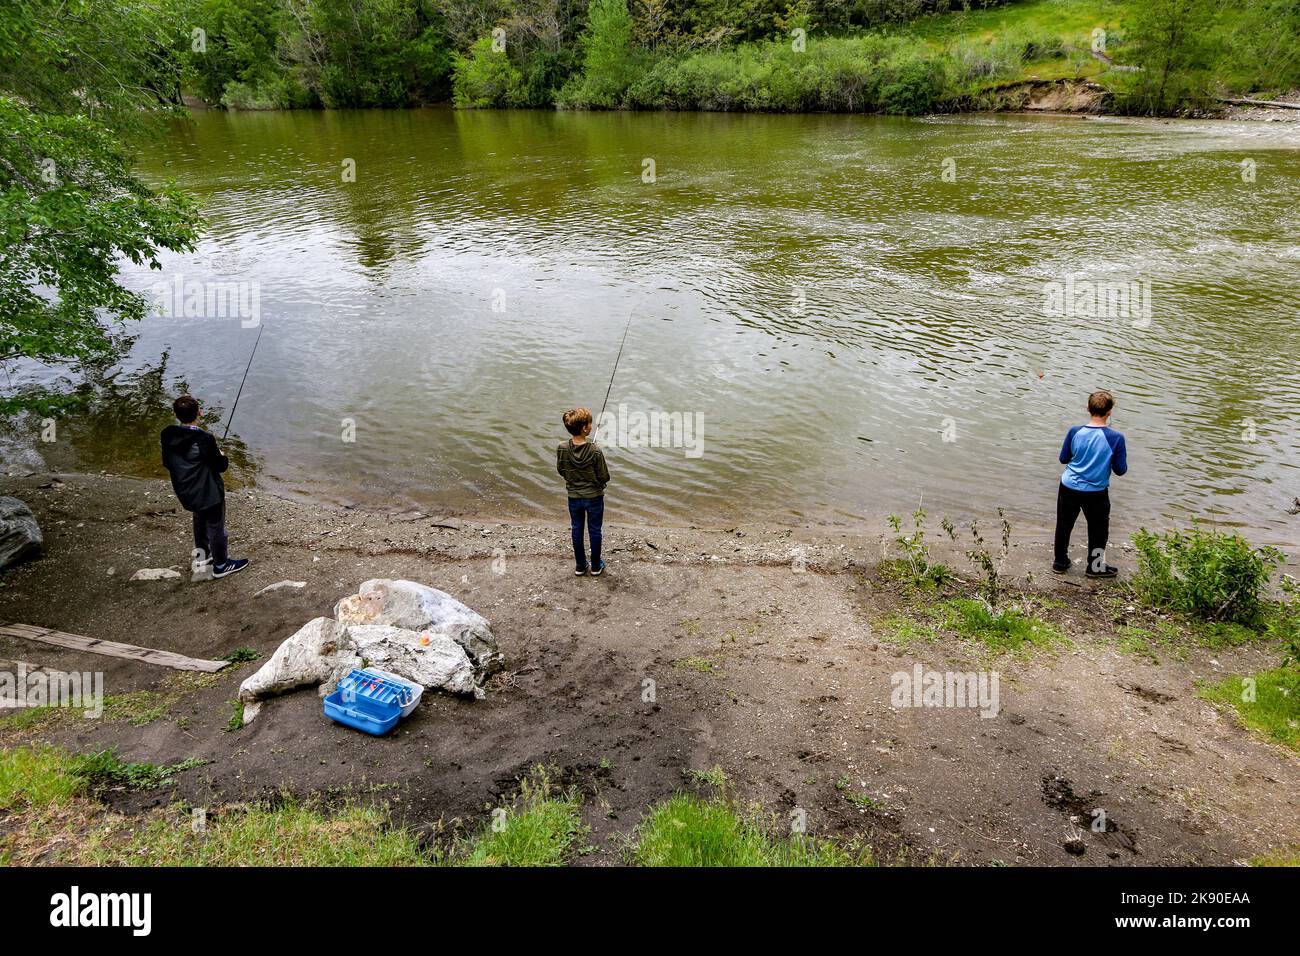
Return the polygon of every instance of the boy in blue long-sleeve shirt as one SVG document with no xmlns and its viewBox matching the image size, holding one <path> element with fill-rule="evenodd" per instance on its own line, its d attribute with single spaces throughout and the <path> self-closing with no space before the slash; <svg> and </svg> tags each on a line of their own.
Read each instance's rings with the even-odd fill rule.
<svg viewBox="0 0 1300 956">
<path fill-rule="evenodd" d="M 1102 390 L 1091 394 L 1088 400 L 1089 424 L 1072 427 L 1065 438 L 1059 460 L 1067 466 L 1059 486 L 1053 572 L 1064 575 L 1071 565 L 1068 555 L 1070 537 L 1080 510 L 1084 513 L 1088 531 L 1088 559 L 1086 576 L 1096 578 L 1114 578 L 1118 570 L 1106 563 L 1105 552 L 1109 530 L 1110 505 L 1108 489 L 1111 474 L 1124 475 L 1128 469 L 1125 436 L 1107 426 L 1115 401 L 1110 392 Z"/>
</svg>

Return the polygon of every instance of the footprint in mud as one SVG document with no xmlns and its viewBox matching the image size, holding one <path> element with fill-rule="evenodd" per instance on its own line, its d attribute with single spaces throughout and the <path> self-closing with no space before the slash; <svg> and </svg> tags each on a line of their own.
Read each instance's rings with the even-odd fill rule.
<svg viewBox="0 0 1300 956">
<path fill-rule="evenodd" d="M 1118 686 L 1127 692 L 1135 695 L 1144 700 L 1155 703 L 1166 704 L 1176 700 L 1174 696 L 1132 683 L 1124 682 L 1118 682 Z"/>
<path fill-rule="evenodd" d="M 1135 833 L 1115 821 L 1102 804 L 1101 798 L 1105 795 L 1098 791 L 1091 791 L 1085 798 L 1075 793 L 1071 783 L 1067 778 L 1058 774 L 1049 774 L 1042 779 L 1042 798 L 1046 804 L 1068 816 L 1080 831 L 1062 845 L 1070 854 L 1081 855 L 1086 849 L 1086 844 L 1080 834 L 1091 834 L 1108 846 L 1117 846 L 1132 853 L 1137 854 Z"/>
</svg>

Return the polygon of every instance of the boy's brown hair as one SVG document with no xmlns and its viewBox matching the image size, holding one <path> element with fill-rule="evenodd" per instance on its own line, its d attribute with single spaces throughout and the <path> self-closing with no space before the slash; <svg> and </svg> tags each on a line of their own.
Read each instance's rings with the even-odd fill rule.
<svg viewBox="0 0 1300 956">
<path fill-rule="evenodd" d="M 1088 409 L 1090 414 L 1097 417 L 1104 417 L 1112 411 L 1114 404 L 1114 397 L 1108 390 L 1097 390 L 1090 395 L 1088 401 Z"/>
<path fill-rule="evenodd" d="M 580 436 L 586 426 L 592 423 L 592 413 L 587 409 L 582 407 L 568 410 L 563 414 L 563 423 L 567 431 L 574 436 Z"/>
<path fill-rule="evenodd" d="M 178 420 L 184 424 L 192 424 L 198 416 L 199 404 L 192 396 L 187 394 L 179 397 L 173 402 L 173 410 Z"/>
</svg>

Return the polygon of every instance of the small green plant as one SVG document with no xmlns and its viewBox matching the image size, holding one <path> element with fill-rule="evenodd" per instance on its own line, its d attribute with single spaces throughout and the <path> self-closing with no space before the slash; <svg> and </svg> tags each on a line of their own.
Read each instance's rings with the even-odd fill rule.
<svg viewBox="0 0 1300 956">
<path fill-rule="evenodd" d="M 145 763 L 124 763 L 111 748 L 96 753 L 71 757 L 67 764 L 68 773 L 85 781 L 88 789 L 93 792 L 118 787 L 134 790 L 146 790 L 155 789 L 169 782 L 173 776 L 184 771 L 211 762 L 200 758 L 192 758 L 172 765 L 162 766 Z"/>
<path fill-rule="evenodd" d="M 1132 581 L 1134 592 L 1143 603 L 1158 610 L 1175 611 L 1203 620 L 1255 626 L 1264 623 L 1267 588 L 1272 571 L 1284 560 L 1283 552 L 1271 547 L 1254 548 L 1240 535 L 1194 527 L 1186 531 L 1173 531 L 1158 535 L 1143 529 L 1134 534 L 1133 540 L 1138 556 L 1138 569 Z"/>
<path fill-rule="evenodd" d="M 982 578 L 979 589 L 990 609 L 995 609 L 1003 598 L 1006 588 L 1003 578 L 1002 571 L 1009 553 L 1012 528 L 1003 510 L 999 506 L 998 513 L 1001 524 L 1001 546 L 995 557 L 989 550 L 981 533 L 976 520 L 971 520 L 970 527 L 973 547 L 966 552 L 967 557 L 981 573 Z"/>
<path fill-rule="evenodd" d="M 227 732 L 232 732 L 241 729 L 244 725 L 244 702 L 240 698 L 235 698 L 227 702 L 232 706 L 232 714 L 225 728 Z"/>
<path fill-rule="evenodd" d="M 221 659 L 234 665 L 238 665 L 251 662 L 260 659 L 261 655 L 258 651 L 248 647 L 240 647 L 225 655 Z"/>
<path fill-rule="evenodd" d="M 878 573 L 888 580 L 894 580 L 916 589 L 931 589 L 944 586 L 953 579 L 952 570 L 944 564 L 931 561 L 930 549 L 926 541 L 925 521 L 928 513 L 919 507 L 912 515 L 913 526 L 911 532 L 904 532 L 901 517 L 893 514 L 887 516 L 887 521 L 895 534 L 894 542 L 902 553 L 900 557 L 881 561 L 877 566 Z M 956 534 L 952 525 L 945 517 L 942 528 L 952 537 Z"/>
</svg>

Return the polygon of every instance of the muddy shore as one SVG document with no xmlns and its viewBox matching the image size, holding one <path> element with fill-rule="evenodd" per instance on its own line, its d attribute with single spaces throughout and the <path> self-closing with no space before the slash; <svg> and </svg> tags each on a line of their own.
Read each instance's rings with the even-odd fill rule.
<svg viewBox="0 0 1300 956">
<path fill-rule="evenodd" d="M 958 639 L 899 644 L 883 625 L 904 603 L 873 571 L 886 540 L 880 532 L 800 529 L 607 526 L 608 576 L 574 578 L 560 522 L 504 522 L 438 515 L 365 513 L 284 500 L 256 490 L 231 493 L 229 523 L 234 553 L 253 558 L 248 571 L 221 582 L 129 581 L 138 568 L 186 568 L 190 524 L 164 482 L 82 474 L 10 479 L 5 490 L 30 504 L 45 533 L 45 556 L 3 573 L 0 618 L 214 659 L 246 646 L 264 655 L 369 577 L 407 577 L 445 590 L 488 617 L 508 662 L 480 702 L 433 695 L 390 738 L 372 739 L 328 722 L 312 690 L 277 698 L 248 728 L 227 731 L 235 689 L 256 664 L 228 668 L 210 681 L 181 681 L 161 668 L 0 638 L 0 656 L 61 670 L 103 670 L 107 695 L 154 691 L 166 706 L 150 720 L 63 720 L 21 731 L 0 727 L 0 745 L 46 740 L 80 753 L 114 747 L 124 759 L 165 765 L 197 757 L 211 762 L 177 775 L 175 788 L 109 795 L 114 808 L 133 814 L 180 799 L 202 806 L 291 794 L 361 796 L 387 802 L 398 819 L 415 827 L 474 826 L 532 765 L 545 763 L 585 790 L 591 849 L 575 862 L 613 864 L 646 806 L 686 786 L 687 771 L 723 767 L 741 798 L 781 817 L 803 809 L 811 833 L 870 841 L 882 858 L 967 864 L 1127 865 L 1236 863 L 1300 844 L 1300 760 L 1196 696 L 1199 683 L 1277 666 L 1275 646 L 1182 647 L 1171 653 L 1125 654 L 1116 631 L 1143 618 L 1116 586 L 1047 575 L 1045 540 L 1014 540 L 1009 573 L 1035 572 L 1027 588 L 1069 640 L 1027 655 L 999 655 Z M 920 665 L 943 670 L 997 669 L 1002 678 L 1001 713 L 986 720 L 975 709 L 890 707 L 891 675 Z M 1092 833 L 1087 817 L 1100 806 L 1113 826 Z M 253 597 L 263 586 L 287 579 L 307 585 Z M 964 571 L 965 558 L 936 544 L 936 557 Z"/>
</svg>

